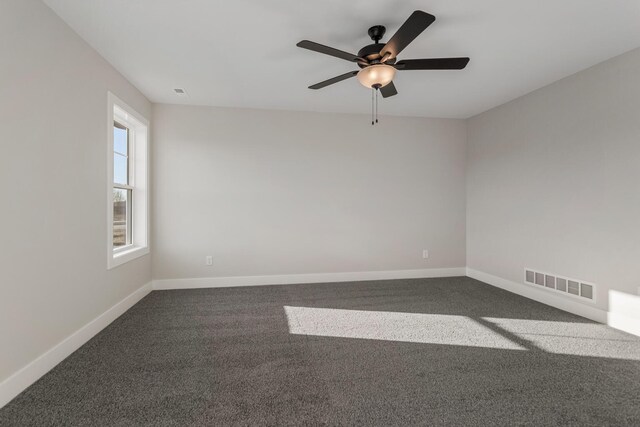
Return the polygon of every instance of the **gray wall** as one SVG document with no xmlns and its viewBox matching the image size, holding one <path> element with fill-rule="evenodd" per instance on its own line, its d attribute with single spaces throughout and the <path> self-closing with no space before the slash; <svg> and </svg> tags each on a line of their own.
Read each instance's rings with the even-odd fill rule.
<svg viewBox="0 0 640 427">
<path fill-rule="evenodd" d="M 153 279 L 338 272 L 457 267 L 465 267 L 465 160 L 466 128 L 463 120 L 382 117 L 379 126 L 370 126 L 368 116 L 162 105 L 154 105 L 152 131 L 154 136 L 153 171 Z M 214 266 L 204 266 L 205 255 L 214 255 Z M 422 248 L 430 250 L 430 259 L 422 260 Z"/>
<path fill-rule="evenodd" d="M 608 291 L 612 289 L 635 295 L 640 284 L 640 50 L 635 50 L 579 73 L 468 120 L 467 201 L 467 265 L 471 268 L 522 284 L 524 266 L 597 283 L 598 308 L 608 308 Z"/>
<path fill-rule="evenodd" d="M 2 152 L 0 156 L 0 178 L 3 188 L 0 222 L 3 226 L 0 250 L 0 382 L 108 309 L 151 279 L 150 256 L 144 257 L 107 272 L 106 210 L 107 120 L 107 90 L 111 91 L 141 113 L 150 117 L 150 104 L 144 97 L 41 2 L 34 0 L 1 0 L 0 6 L 0 133 Z"/>
</svg>

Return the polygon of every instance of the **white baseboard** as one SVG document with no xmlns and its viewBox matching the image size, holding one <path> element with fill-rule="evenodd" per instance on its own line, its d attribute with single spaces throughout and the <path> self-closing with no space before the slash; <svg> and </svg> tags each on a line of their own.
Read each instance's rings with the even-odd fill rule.
<svg viewBox="0 0 640 427">
<path fill-rule="evenodd" d="M 0 385 L 0 409 L 20 393 L 44 375 L 88 341 L 139 301 L 152 291 L 152 284 L 149 282 L 119 302 L 102 314 L 69 336 L 5 380 Z"/>
<path fill-rule="evenodd" d="M 467 267 L 467 276 L 520 295 L 554 307 L 610 326 L 628 333 L 640 336 L 640 300 L 640 296 L 612 290 L 609 291 L 609 312 L 590 305 L 586 305 L 543 290 L 539 290 L 533 287 L 515 282 L 473 269 Z"/>
<path fill-rule="evenodd" d="M 517 294 L 553 307 L 602 323 L 607 323 L 607 312 L 590 305 L 586 305 L 576 301 L 548 292 L 544 289 L 539 290 L 533 287 L 496 276 L 469 268 L 467 268 L 467 276 L 491 285 Z"/>
<path fill-rule="evenodd" d="M 379 271 L 307 274 L 252 276 L 213 277 L 199 278 L 169 279 L 153 280 L 153 290 L 206 288 L 270 285 L 338 282 L 397 279 L 466 276 L 466 267 L 458 267 L 456 268 L 445 268 L 423 269 Z"/>
</svg>

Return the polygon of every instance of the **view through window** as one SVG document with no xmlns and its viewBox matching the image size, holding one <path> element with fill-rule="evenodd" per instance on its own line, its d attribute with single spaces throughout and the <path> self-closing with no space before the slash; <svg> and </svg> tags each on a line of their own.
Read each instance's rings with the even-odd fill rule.
<svg viewBox="0 0 640 427">
<path fill-rule="evenodd" d="M 113 129 L 114 135 L 113 170 L 113 245 L 114 249 L 120 248 L 132 244 L 132 199 L 133 189 L 130 177 L 130 133 L 128 128 L 114 121 Z"/>
</svg>

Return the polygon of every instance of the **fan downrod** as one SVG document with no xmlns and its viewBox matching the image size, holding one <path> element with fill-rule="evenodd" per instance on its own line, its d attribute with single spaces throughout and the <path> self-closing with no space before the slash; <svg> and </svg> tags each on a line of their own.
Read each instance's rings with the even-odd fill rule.
<svg viewBox="0 0 640 427">
<path fill-rule="evenodd" d="M 358 57 L 365 59 L 367 62 L 357 62 L 361 69 L 373 64 L 379 63 L 381 58 L 380 53 L 383 46 L 380 42 L 386 32 L 386 28 L 382 25 L 378 25 L 369 27 L 368 34 L 375 43 L 363 47 L 358 53 Z M 391 65 L 396 62 L 394 57 L 386 62 L 387 64 Z"/>
</svg>

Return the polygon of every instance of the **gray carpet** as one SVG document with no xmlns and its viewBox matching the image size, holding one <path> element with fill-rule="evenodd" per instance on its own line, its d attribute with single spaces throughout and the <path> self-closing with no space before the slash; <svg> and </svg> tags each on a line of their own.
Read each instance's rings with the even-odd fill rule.
<svg viewBox="0 0 640 427">
<path fill-rule="evenodd" d="M 0 411 L 0 426 L 10 425 L 393 425 L 640 425 L 640 339 L 537 303 L 468 278 L 453 278 L 169 291 L 156 290 Z"/>
</svg>

